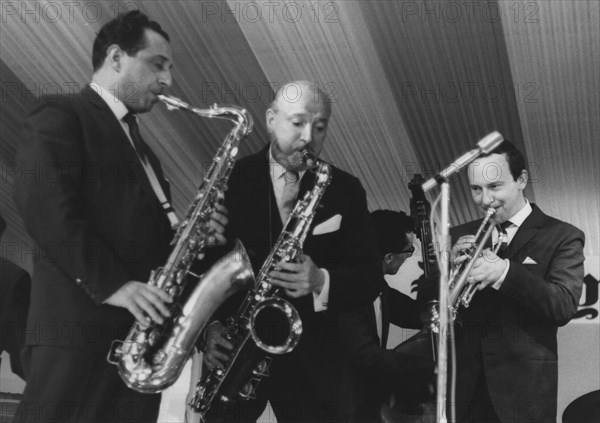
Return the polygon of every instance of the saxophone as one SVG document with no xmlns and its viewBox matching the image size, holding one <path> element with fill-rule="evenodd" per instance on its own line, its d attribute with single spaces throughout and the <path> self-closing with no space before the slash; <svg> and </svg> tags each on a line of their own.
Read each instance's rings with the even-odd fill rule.
<svg viewBox="0 0 600 423">
<path fill-rule="evenodd" d="M 163 325 L 154 323 L 144 330 L 136 321 L 124 341 L 114 341 L 108 359 L 111 364 L 115 364 L 122 379 L 128 387 L 142 393 L 156 393 L 166 388 L 177 380 L 200 334 L 213 313 L 224 300 L 238 290 L 251 288 L 254 278 L 249 260 L 241 243 L 237 239 L 233 249 L 223 257 L 203 276 L 194 275 L 190 269 L 195 260 L 202 257 L 211 233 L 209 223 L 211 215 L 227 187 L 227 182 L 233 167 L 240 140 L 251 132 L 253 125 L 252 117 L 243 109 L 213 105 L 210 109 L 197 109 L 174 97 L 159 95 L 159 99 L 164 102 L 169 110 L 182 109 L 203 117 L 227 119 L 236 124 L 223 142 L 185 215 L 184 220 L 178 225 L 176 233 L 170 245 L 174 246 L 164 266 L 152 271 L 148 283 L 170 294 L 174 300 L 170 308 L 171 316 Z M 187 282 L 188 274 L 199 280 L 185 304 L 180 304 L 182 292 Z M 206 301 L 208 297 L 216 300 Z"/>
<path fill-rule="evenodd" d="M 302 332 L 302 322 L 296 309 L 287 301 L 280 297 L 280 289 L 270 284 L 269 273 L 276 268 L 276 264 L 282 260 L 289 262 L 296 260 L 301 250 L 319 203 L 331 179 L 331 169 L 329 165 L 317 159 L 307 149 L 303 153 L 303 161 L 309 165 L 314 163 L 317 167 L 314 188 L 305 194 L 304 198 L 296 203 L 275 245 L 259 272 L 254 289 L 247 294 L 236 315 L 227 319 L 223 329 L 224 337 L 234 344 L 231 357 L 224 369 L 212 369 L 198 382 L 195 395 L 189 405 L 199 414 L 202 422 L 213 404 L 217 401 L 247 400 L 255 397 L 255 391 L 262 378 L 267 376 L 271 359 L 265 352 L 271 354 L 284 354 L 292 351 L 298 343 Z M 271 325 L 268 335 L 260 320 L 270 313 L 282 318 L 285 328 L 283 332 L 272 337 L 274 331 Z"/>
</svg>

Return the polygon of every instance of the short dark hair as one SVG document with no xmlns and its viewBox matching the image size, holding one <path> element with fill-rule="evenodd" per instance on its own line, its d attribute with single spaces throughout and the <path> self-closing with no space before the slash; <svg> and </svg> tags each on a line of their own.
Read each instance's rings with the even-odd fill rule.
<svg viewBox="0 0 600 423">
<path fill-rule="evenodd" d="M 170 42 L 168 34 L 164 31 L 158 23 L 149 19 L 148 16 L 138 10 L 119 15 L 115 18 L 104 25 L 100 30 L 96 37 L 93 45 L 92 60 L 93 70 L 96 71 L 102 66 L 107 55 L 107 50 L 111 45 L 116 44 L 130 56 L 134 55 L 140 50 L 146 47 L 145 30 L 149 29 L 156 32 Z"/>
<path fill-rule="evenodd" d="M 508 140 L 504 140 L 501 144 L 489 153 L 488 154 L 484 154 L 480 157 L 486 157 L 492 154 L 505 154 L 509 167 L 512 176 L 515 181 L 521 176 L 523 170 L 527 170 L 526 165 L 525 159 L 523 155 L 512 142 Z"/>
<path fill-rule="evenodd" d="M 374 210 L 371 215 L 376 231 L 377 241 L 383 256 L 389 253 L 398 253 L 402 252 L 409 242 L 407 238 L 406 234 L 414 231 L 414 223 L 411 217 L 406 215 L 406 213 L 389 210 Z"/>
</svg>

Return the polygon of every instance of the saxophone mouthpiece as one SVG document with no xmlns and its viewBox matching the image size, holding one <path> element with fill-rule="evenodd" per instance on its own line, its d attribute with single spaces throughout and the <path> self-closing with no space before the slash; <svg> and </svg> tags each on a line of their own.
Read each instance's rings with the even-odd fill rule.
<svg viewBox="0 0 600 423">
<path fill-rule="evenodd" d="M 306 150 L 302 150 L 302 161 L 306 164 L 309 169 L 313 168 L 316 166 L 316 162 L 317 160 L 313 152 L 309 149 L 304 149 Z"/>
</svg>

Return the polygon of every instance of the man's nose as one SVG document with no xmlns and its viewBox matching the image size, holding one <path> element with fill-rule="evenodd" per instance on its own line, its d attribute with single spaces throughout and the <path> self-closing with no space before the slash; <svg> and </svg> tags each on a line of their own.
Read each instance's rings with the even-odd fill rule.
<svg viewBox="0 0 600 423">
<path fill-rule="evenodd" d="M 306 124 L 303 128 L 301 135 L 301 139 L 306 145 L 311 143 L 312 139 L 312 127 L 310 124 Z"/>
<path fill-rule="evenodd" d="M 494 201 L 495 200 L 493 195 L 490 191 L 486 190 L 483 190 L 482 201 L 482 205 L 486 207 L 489 207 Z"/>
<path fill-rule="evenodd" d="M 164 86 L 168 88 L 172 86 L 173 79 L 172 77 L 171 70 L 169 69 L 162 72 L 159 78 L 159 83 Z"/>
</svg>

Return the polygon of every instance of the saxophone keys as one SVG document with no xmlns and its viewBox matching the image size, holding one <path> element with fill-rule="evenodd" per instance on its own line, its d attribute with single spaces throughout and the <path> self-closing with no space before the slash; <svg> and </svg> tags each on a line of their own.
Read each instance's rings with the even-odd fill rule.
<svg viewBox="0 0 600 423">
<path fill-rule="evenodd" d="M 256 378 L 251 378 L 248 383 L 245 384 L 239 392 L 238 394 L 241 399 L 246 400 L 255 399 L 256 397 L 256 390 L 260 381 L 260 379 Z"/>
<path fill-rule="evenodd" d="M 265 357 L 265 359 L 260 361 L 253 371 L 253 374 L 260 377 L 266 377 L 270 376 L 269 371 L 270 364 L 271 360 L 269 357 Z"/>
</svg>

